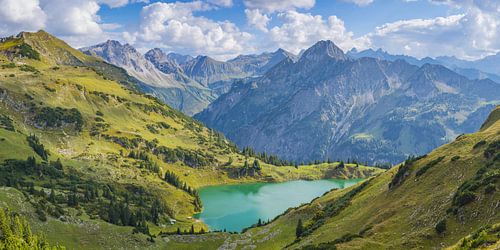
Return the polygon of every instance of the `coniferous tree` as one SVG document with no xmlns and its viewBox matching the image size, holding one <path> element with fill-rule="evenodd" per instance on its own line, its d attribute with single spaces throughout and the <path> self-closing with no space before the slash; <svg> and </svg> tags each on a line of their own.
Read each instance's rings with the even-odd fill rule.
<svg viewBox="0 0 500 250">
<path fill-rule="evenodd" d="M 302 219 L 299 219 L 298 224 L 297 222 L 296 233 L 296 237 L 298 238 L 303 234 L 304 230 Z"/>
<path fill-rule="evenodd" d="M 56 203 L 56 200 L 55 191 L 52 189 L 49 196 L 49 201 L 52 203 Z"/>
</svg>

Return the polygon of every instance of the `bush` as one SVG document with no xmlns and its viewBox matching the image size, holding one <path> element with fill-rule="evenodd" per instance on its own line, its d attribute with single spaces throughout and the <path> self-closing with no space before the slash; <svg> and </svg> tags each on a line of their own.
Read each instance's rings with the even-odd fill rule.
<svg viewBox="0 0 500 250">
<path fill-rule="evenodd" d="M 419 176 L 424 174 L 429 169 L 437 164 L 443 160 L 446 157 L 442 156 L 430 162 L 421 168 L 416 172 L 416 177 L 420 177 Z"/>
<path fill-rule="evenodd" d="M 436 224 L 435 229 L 438 234 L 441 234 L 445 232 L 447 228 L 446 225 L 446 219 L 444 219 L 440 221 Z"/>
<path fill-rule="evenodd" d="M 33 120 L 36 126 L 41 127 L 60 128 L 69 124 L 74 125 L 76 130 L 81 131 L 83 127 L 84 121 L 82 116 L 78 109 L 74 108 L 69 109 L 57 107 L 55 108 L 47 107 L 44 107 L 34 110 L 35 114 Z"/>
<path fill-rule="evenodd" d="M 15 131 L 15 130 L 12 119 L 8 116 L 6 115 L 0 114 L 0 128 L 3 128 L 10 131 Z"/>
<path fill-rule="evenodd" d="M 27 140 L 30 146 L 43 160 L 47 161 L 48 159 L 49 154 L 48 150 L 45 149 L 43 144 L 39 141 L 39 138 L 35 135 L 33 134 L 29 136 L 28 135 Z"/>
<path fill-rule="evenodd" d="M 12 62 L 7 64 L 2 65 L 2 69 L 11 68 L 15 68 L 16 66 L 16 64 Z"/>
<path fill-rule="evenodd" d="M 495 192 L 496 190 L 496 185 L 493 183 L 491 183 L 487 185 L 485 189 L 485 194 L 491 194 Z"/>
<path fill-rule="evenodd" d="M 486 141 L 482 140 L 480 141 L 473 146 L 473 149 L 476 149 L 486 144 Z"/>
<path fill-rule="evenodd" d="M 29 72 L 38 73 L 40 72 L 35 68 L 33 66 L 27 65 L 22 65 L 19 67 L 21 71 Z"/>
<path fill-rule="evenodd" d="M 40 60 L 40 54 L 29 45 L 25 43 L 22 43 L 22 44 L 15 46 L 16 53 L 24 57 L 36 60 Z"/>
<path fill-rule="evenodd" d="M 460 207 L 472 202 L 476 199 L 476 194 L 470 191 L 465 191 L 459 193 L 454 197 L 453 204 L 458 206 Z"/>
</svg>

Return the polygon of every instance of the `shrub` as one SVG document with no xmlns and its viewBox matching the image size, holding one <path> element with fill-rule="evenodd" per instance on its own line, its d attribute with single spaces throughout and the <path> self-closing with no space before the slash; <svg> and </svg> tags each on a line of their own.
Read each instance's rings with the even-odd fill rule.
<svg viewBox="0 0 500 250">
<path fill-rule="evenodd" d="M 430 162 L 421 168 L 416 172 L 416 177 L 418 177 L 426 172 L 426 171 L 440 162 L 446 157 L 442 156 Z"/>
<path fill-rule="evenodd" d="M 49 154 L 48 150 L 45 149 L 43 144 L 39 141 L 39 138 L 35 135 L 33 134 L 29 136 L 28 135 L 27 140 L 30 146 L 43 160 L 47 161 L 48 159 Z"/>
<path fill-rule="evenodd" d="M 74 125 L 76 130 L 81 131 L 83 127 L 84 121 L 82 116 L 78 109 L 74 108 L 69 109 L 57 107 L 56 108 L 46 107 L 42 107 L 34 110 L 35 114 L 33 120 L 36 126 L 41 127 L 60 128 L 68 124 Z"/>
<path fill-rule="evenodd" d="M 0 128 L 3 128 L 10 131 L 15 131 L 14 125 L 12 120 L 9 116 L 1 114 L 0 115 Z"/>
<path fill-rule="evenodd" d="M 440 221 L 436 224 L 435 229 L 438 234 L 441 234 L 445 232 L 447 228 L 446 225 L 446 219 L 444 219 Z"/>
<path fill-rule="evenodd" d="M 39 72 L 35 67 L 28 65 L 22 65 L 18 68 L 22 71 L 28 72 L 39 73 Z"/>
<path fill-rule="evenodd" d="M 484 192 L 486 193 L 484 194 L 491 194 L 495 192 L 496 190 L 496 185 L 493 183 L 491 183 L 487 185 Z"/>
<path fill-rule="evenodd" d="M 25 43 L 22 43 L 22 44 L 15 46 L 16 53 L 24 57 L 36 60 L 40 60 L 40 54 L 29 45 Z"/>
<path fill-rule="evenodd" d="M 460 207 L 465 205 L 469 203 L 474 201 L 476 197 L 476 194 L 470 191 L 465 191 L 459 193 L 454 197 L 453 204 L 458 206 Z"/>
<path fill-rule="evenodd" d="M 486 144 L 486 141 L 482 140 L 480 141 L 473 146 L 473 149 L 476 149 Z"/>
<path fill-rule="evenodd" d="M 11 68 L 15 68 L 16 66 L 16 64 L 12 62 L 7 64 L 2 65 L 2 69 Z"/>
</svg>

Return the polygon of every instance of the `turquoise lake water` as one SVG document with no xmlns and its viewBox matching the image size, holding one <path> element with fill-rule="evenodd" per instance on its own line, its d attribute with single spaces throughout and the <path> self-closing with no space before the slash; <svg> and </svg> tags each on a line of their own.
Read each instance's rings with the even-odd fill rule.
<svg viewBox="0 0 500 250">
<path fill-rule="evenodd" d="M 211 230 L 225 230 L 235 232 L 239 232 L 244 228 L 256 223 L 260 219 L 264 221 L 270 220 L 282 213 L 291 207 L 295 207 L 308 202 L 334 188 L 339 189 L 348 187 L 354 185 L 362 179 L 342 180 L 329 179 L 325 180 L 308 181 L 300 180 L 281 183 L 258 183 L 214 186 L 206 187 L 199 190 L 200 196 L 204 205 L 204 209 L 202 213 L 195 215 L 195 218 L 201 219 L 209 226 Z"/>
</svg>

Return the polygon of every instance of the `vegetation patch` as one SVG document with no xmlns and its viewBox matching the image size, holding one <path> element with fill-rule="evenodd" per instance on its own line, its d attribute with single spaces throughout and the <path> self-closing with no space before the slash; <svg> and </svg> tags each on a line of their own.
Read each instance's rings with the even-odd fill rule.
<svg viewBox="0 0 500 250">
<path fill-rule="evenodd" d="M 496 140 L 488 145 L 483 154 L 487 160 L 486 164 L 477 170 L 475 177 L 464 182 L 458 189 L 453 197 L 452 206 L 447 212 L 451 212 L 456 213 L 459 208 L 475 201 L 479 191 L 484 188 L 484 194 L 492 194 L 497 190 L 498 180 L 500 180 L 500 150 L 500 141 Z"/>
<path fill-rule="evenodd" d="M 12 62 L 10 63 L 4 64 L 0 67 L 3 69 L 11 69 L 16 67 L 16 64 Z"/>
<path fill-rule="evenodd" d="M 446 219 L 443 219 L 441 220 L 436 224 L 435 229 L 438 234 L 441 234 L 445 232 L 447 228 L 446 223 Z"/>
<path fill-rule="evenodd" d="M 41 72 L 34 67 L 29 65 L 24 64 L 24 65 L 19 66 L 19 68 L 21 71 L 28 72 L 36 73 L 36 74 Z"/>
<path fill-rule="evenodd" d="M 302 232 L 297 239 L 309 235 L 324 224 L 327 218 L 333 217 L 337 215 L 345 208 L 349 205 L 351 200 L 369 184 L 371 180 L 369 180 L 364 182 L 355 188 L 346 193 L 342 196 L 334 201 L 329 203 L 324 207 L 320 213 L 318 213 L 313 217 L 311 222 L 301 230 Z"/>
<path fill-rule="evenodd" d="M 33 234 L 31 228 L 26 219 L 25 219 L 18 214 L 10 211 L 9 209 L 0 208 L 0 249 L 39 249 L 43 250 L 48 249 L 52 250 L 65 249 L 65 248 L 58 245 L 56 246 L 52 246 L 42 237 L 38 235 Z"/>
<path fill-rule="evenodd" d="M 434 160 L 433 160 L 422 167 L 416 172 L 416 177 L 418 177 L 424 174 L 428 170 L 432 167 L 434 166 L 440 162 L 446 157 L 444 156 L 440 156 L 442 157 L 439 157 Z"/>
<path fill-rule="evenodd" d="M 464 249 L 462 250 L 476 249 L 491 246 L 500 241 L 500 224 L 492 225 L 488 225 L 483 227 L 478 230 L 473 234 L 463 239 L 459 245 L 456 249 Z"/>
<path fill-rule="evenodd" d="M 418 157 L 410 156 L 405 162 L 401 164 L 396 173 L 389 184 L 389 188 L 390 190 L 402 184 L 411 173 L 411 168 L 415 162 L 427 156 L 423 155 Z"/>
<path fill-rule="evenodd" d="M 32 134 L 27 137 L 27 140 L 30 146 L 43 160 L 47 161 L 50 154 L 49 152 L 40 141 L 38 137 L 36 135 Z"/>
<path fill-rule="evenodd" d="M 66 126 L 71 125 L 78 131 L 82 131 L 84 123 L 84 119 L 78 109 L 74 108 L 69 109 L 58 107 L 54 108 L 48 107 L 42 107 L 40 108 L 32 108 L 33 115 L 32 120 L 35 126 L 39 128 L 61 128 Z"/>
<path fill-rule="evenodd" d="M 9 116 L 2 114 L 0 114 L 0 128 L 2 128 L 11 131 L 15 131 L 15 127 L 14 126 L 13 121 Z"/>
<path fill-rule="evenodd" d="M 193 204 L 195 207 L 195 211 L 197 211 L 201 212 L 202 206 L 203 208 L 202 204 L 201 199 L 197 190 L 188 186 L 186 182 L 181 181 L 179 177 L 173 172 L 169 171 L 168 170 L 165 174 L 164 179 L 166 182 L 186 192 L 195 198 L 193 202 Z"/>
<path fill-rule="evenodd" d="M 40 59 L 40 54 L 29 45 L 25 43 L 21 43 L 14 46 L 13 46 L 7 50 L 7 54 L 13 57 L 20 57 L 37 60 L 39 61 Z"/>
<path fill-rule="evenodd" d="M 167 221 L 172 215 L 174 211 L 169 208 L 154 194 L 142 187 L 131 184 L 102 183 L 87 179 L 80 173 L 76 172 L 70 167 L 66 167 L 59 161 L 38 163 L 34 157 L 30 157 L 26 160 L 6 160 L 0 167 L 0 185 L 13 187 L 23 192 L 32 205 L 36 208 L 36 212 L 41 220 L 46 220 L 47 214 L 56 218 L 64 218 L 70 208 L 79 210 L 83 209 L 92 218 L 100 218 L 110 223 L 123 226 L 134 226 L 136 232 L 150 234 L 146 221 L 158 224 L 162 221 Z"/>
<path fill-rule="evenodd" d="M 345 243 L 349 242 L 356 238 L 361 238 L 362 236 L 355 234 L 347 233 L 341 237 L 330 242 L 322 243 L 318 245 L 308 245 L 301 249 L 310 250 L 333 250 L 337 249 L 336 245 L 338 244 Z"/>
</svg>

